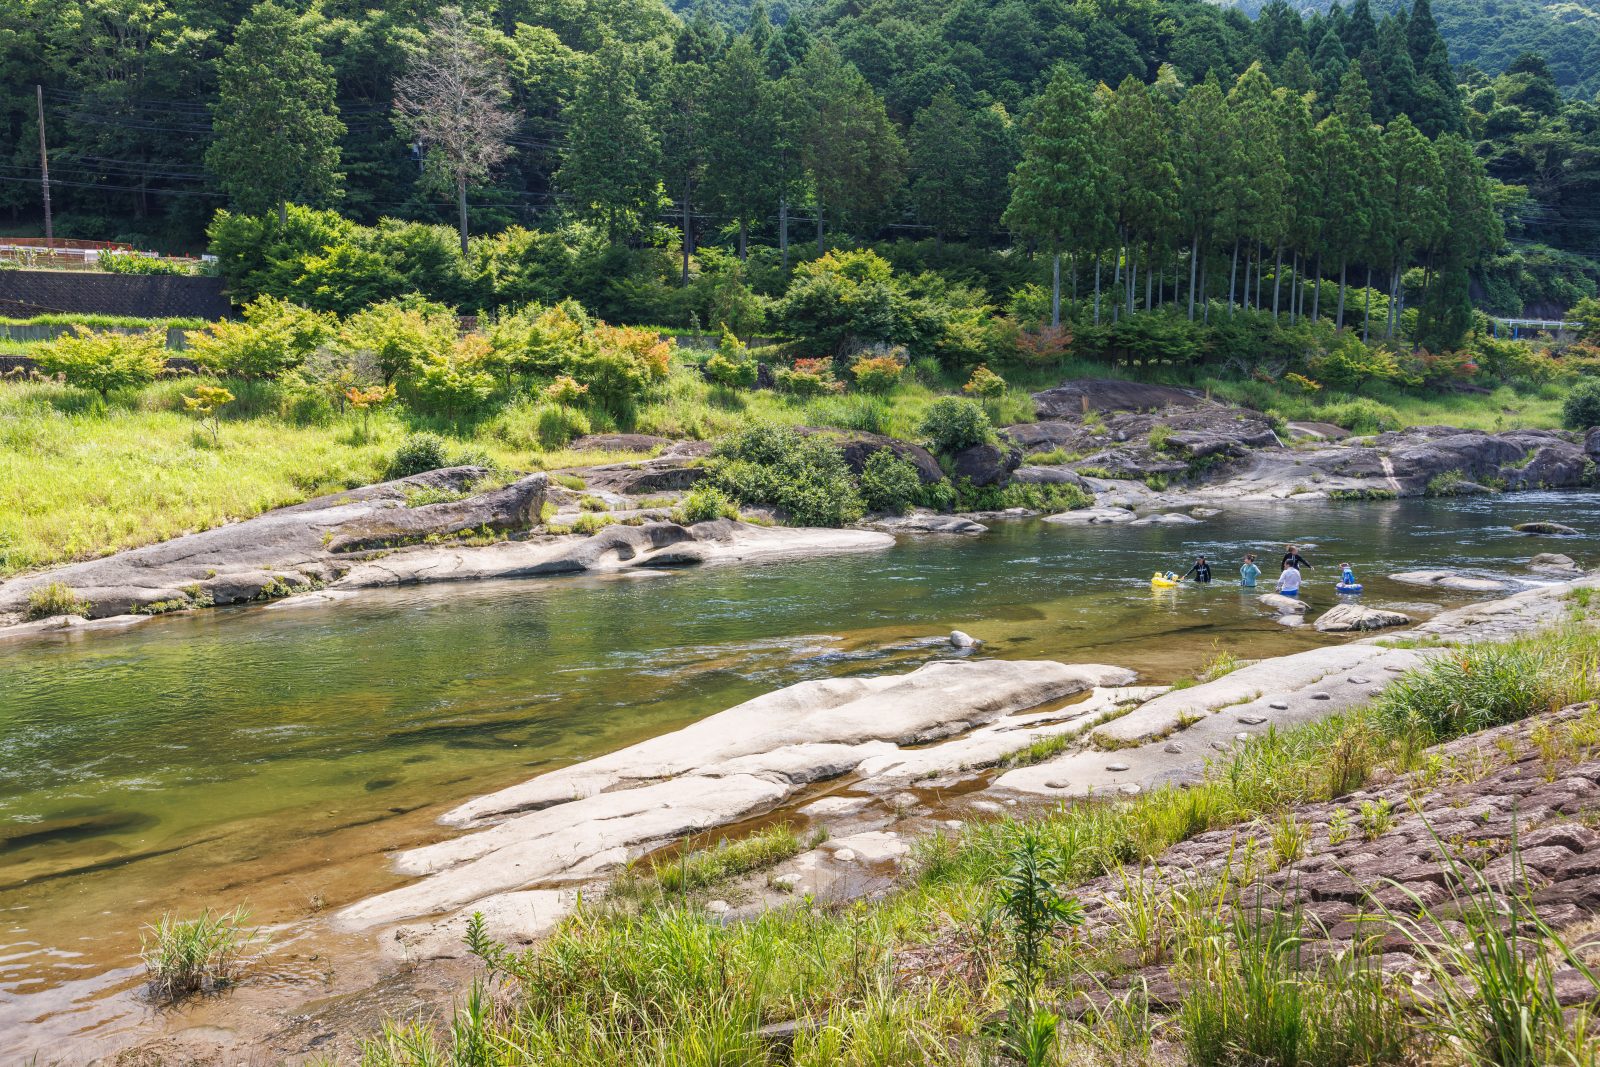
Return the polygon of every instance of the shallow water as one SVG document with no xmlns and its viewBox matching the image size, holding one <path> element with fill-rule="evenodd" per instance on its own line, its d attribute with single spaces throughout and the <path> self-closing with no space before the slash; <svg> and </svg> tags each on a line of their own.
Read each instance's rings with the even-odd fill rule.
<svg viewBox="0 0 1600 1067">
<path fill-rule="evenodd" d="M 244 904 L 274 924 L 395 884 L 380 852 L 439 835 L 432 819 L 450 804 L 676 727 L 750 697 L 810 677 L 897 669 L 955 653 L 937 638 L 958 627 L 986 640 L 982 655 L 1121 663 L 1158 682 L 1194 673 L 1216 649 L 1256 658 L 1339 639 L 1277 626 L 1233 580 L 1240 554 L 1257 550 L 1269 575 L 1285 540 L 1313 544 L 1306 596 L 1318 608 L 1332 603 L 1337 563 L 1349 558 L 1366 585 L 1365 602 L 1460 603 L 1464 597 L 1389 583 L 1385 573 L 1429 567 L 1529 578 L 1521 565 L 1536 551 L 1565 551 L 1587 564 L 1588 539 L 1519 538 L 1509 523 L 1546 518 L 1600 533 L 1600 494 L 1527 494 L 1496 498 L 1356 504 L 1237 505 L 1197 526 L 1133 528 L 1001 523 L 983 539 L 910 538 L 883 552 L 745 568 L 728 567 L 621 578 L 504 582 L 379 592 L 334 605 L 219 611 L 157 619 L 124 633 L 87 633 L 0 647 L 0 1052 L 115 1030 L 143 1012 L 134 998 L 139 926 L 164 912 Z M 1199 550 L 1211 556 L 1219 584 L 1153 594 L 1147 580 L 1155 568 L 1185 569 Z M 309 965 L 282 964 L 282 981 L 304 981 Z"/>
</svg>

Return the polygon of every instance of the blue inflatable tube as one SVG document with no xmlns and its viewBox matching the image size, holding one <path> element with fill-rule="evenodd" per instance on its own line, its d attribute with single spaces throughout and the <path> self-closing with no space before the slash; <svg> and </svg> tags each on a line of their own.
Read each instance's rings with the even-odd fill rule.
<svg viewBox="0 0 1600 1067">
<path fill-rule="evenodd" d="M 1336 592 L 1343 594 L 1358 594 L 1362 592 L 1363 587 L 1360 583 L 1349 584 L 1341 582 L 1336 584 Z"/>
</svg>

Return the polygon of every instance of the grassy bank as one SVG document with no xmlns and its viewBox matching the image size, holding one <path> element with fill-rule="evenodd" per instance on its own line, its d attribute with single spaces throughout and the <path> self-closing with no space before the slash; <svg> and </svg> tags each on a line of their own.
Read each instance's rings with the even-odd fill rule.
<svg viewBox="0 0 1600 1067">
<path fill-rule="evenodd" d="M 924 413 L 940 397 L 961 393 L 964 380 L 919 362 L 882 396 L 850 391 L 806 397 L 775 390 L 719 387 L 705 382 L 692 355 L 679 354 L 670 373 L 622 418 L 598 408 L 566 408 L 528 395 L 469 418 L 421 417 L 395 404 L 363 417 L 283 384 L 227 379 L 222 382 L 237 398 L 222 409 L 215 441 L 185 409 L 183 395 L 213 379 L 184 377 L 98 394 L 48 381 L 0 380 L 0 576 L 97 556 L 251 516 L 316 495 L 379 480 L 403 436 L 421 429 L 444 434 L 463 458 L 486 459 L 512 470 L 546 469 L 619 457 L 577 456 L 564 447 L 574 434 L 623 430 L 675 438 L 711 439 L 756 423 L 837 427 L 917 440 Z M 1488 429 L 1559 424 L 1559 390 L 1416 394 L 1375 386 L 1371 397 L 1301 396 L 1283 384 L 1199 379 L 1160 366 L 1116 367 L 1070 360 L 1049 367 L 1009 369 L 1005 391 L 982 401 L 992 423 L 1003 425 L 1032 419 L 1031 392 L 1079 377 L 1128 376 L 1210 388 L 1214 396 L 1293 418 L 1338 422 L 1361 432 L 1440 422 Z"/>
<path fill-rule="evenodd" d="M 1407 676 L 1365 710 L 1257 738 L 1217 762 L 1200 785 L 1159 789 L 1130 801 L 1061 807 L 1046 817 L 995 821 L 922 843 L 915 877 L 887 900 L 831 908 L 803 901 L 730 926 L 669 894 L 626 893 L 623 900 L 586 905 L 547 941 L 524 953 L 511 953 L 478 937 L 473 947 L 488 965 L 446 1030 L 395 1022 L 365 1045 L 363 1067 L 537 1063 L 631 1065 L 1159 1064 L 1233 1064 L 1590 1063 L 1599 1051 L 1583 1011 L 1569 1022 L 1554 1003 L 1548 961 L 1576 956 L 1574 946 L 1529 917 L 1530 934 L 1509 933 L 1497 915 L 1465 909 L 1439 928 L 1443 940 L 1418 964 L 1440 982 L 1464 971 L 1486 1008 L 1456 1012 L 1448 996 L 1420 1002 L 1381 974 L 1363 952 L 1299 964 L 1299 918 L 1261 910 L 1228 892 L 1230 877 L 1273 868 L 1269 856 L 1232 854 L 1216 879 L 1176 892 L 1122 894 L 1115 925 L 1088 938 L 1071 933 L 1083 915 L 1070 887 L 1144 861 L 1207 830 L 1276 819 L 1272 848 L 1282 863 L 1299 856 L 1292 809 L 1419 769 L 1418 790 L 1446 775 L 1484 773 L 1430 756 L 1426 747 L 1461 734 L 1594 698 L 1600 637 L 1583 621 L 1508 645 L 1469 647 Z M 1158 1022 L 1147 989 L 1101 996 L 1082 1022 L 1059 1010 L 1081 992 L 1161 960 L 1194 985 Z M 1593 713 L 1538 735 L 1537 749 L 1552 773 L 1600 747 L 1600 720 Z M 1380 836 L 1391 814 L 1363 804 L 1349 832 Z M 769 1041 L 759 1028 L 792 1020 L 792 1045 Z M 1520 1004 L 1527 1010 L 1503 1019 L 1495 1010 Z"/>
</svg>

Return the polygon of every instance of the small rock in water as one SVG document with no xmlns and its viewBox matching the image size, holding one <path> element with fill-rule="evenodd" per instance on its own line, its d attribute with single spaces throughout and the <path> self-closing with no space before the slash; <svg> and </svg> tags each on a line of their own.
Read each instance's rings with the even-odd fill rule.
<svg viewBox="0 0 1600 1067">
<path fill-rule="evenodd" d="M 1135 783 L 1123 783 L 1119 788 L 1119 792 L 1125 795 L 1135 795 L 1141 792 L 1141 786 Z"/>
<path fill-rule="evenodd" d="M 1269 708 L 1276 710 L 1286 710 L 1290 707 L 1287 702 L 1280 700 L 1269 701 Z"/>
<path fill-rule="evenodd" d="M 792 872 L 775 876 L 770 880 L 772 884 L 776 886 L 792 888 L 802 880 L 802 874 Z"/>
<path fill-rule="evenodd" d="M 1186 750 L 1184 744 L 1179 741 L 1170 741 L 1164 747 L 1162 751 L 1173 754 L 1181 754 Z"/>
<path fill-rule="evenodd" d="M 1047 780 L 1045 784 L 1047 788 L 1056 789 L 1065 789 L 1070 788 L 1070 781 L 1059 779 Z M 1008 800 L 1008 804 L 1014 803 L 1014 801 Z"/>
<path fill-rule="evenodd" d="M 1362 685 L 1369 684 L 1370 679 L 1353 676 L 1348 679 L 1349 684 Z"/>
<path fill-rule="evenodd" d="M 1119 772 L 1129 770 L 1129 764 L 1119 762 L 1109 764 L 1106 766 L 1106 770 L 1112 772 Z"/>
<path fill-rule="evenodd" d="M 1546 521 L 1533 521 L 1514 525 L 1512 529 L 1518 533 L 1564 536 L 1572 536 L 1578 533 L 1576 529 L 1561 523 Z"/>
<path fill-rule="evenodd" d="M 1327 701 L 1331 699 L 1331 695 L 1325 692 L 1315 692 L 1310 694 L 1310 699 L 1320 701 Z"/>
<path fill-rule="evenodd" d="M 842 863 L 849 863 L 854 862 L 856 858 L 856 854 L 854 850 L 847 848 L 841 848 L 833 851 L 832 855 L 835 860 Z"/>
<path fill-rule="evenodd" d="M 1254 716 L 1242 716 L 1237 720 L 1242 724 L 1248 726 L 1259 725 L 1267 721 L 1264 717 Z"/>
<path fill-rule="evenodd" d="M 949 636 L 949 641 L 952 646 L 958 648 L 970 648 L 977 647 L 981 642 L 965 632 L 958 630 L 953 630 Z"/>
<path fill-rule="evenodd" d="M 1291 628 L 1296 628 L 1304 625 L 1304 620 L 1302 616 L 1298 615 L 1282 615 L 1277 617 L 1275 621 L 1280 625 Z"/>
<path fill-rule="evenodd" d="M 968 806 L 973 810 L 986 813 L 996 813 L 1002 810 L 1001 805 L 993 801 L 980 799 L 969 802 Z"/>
</svg>

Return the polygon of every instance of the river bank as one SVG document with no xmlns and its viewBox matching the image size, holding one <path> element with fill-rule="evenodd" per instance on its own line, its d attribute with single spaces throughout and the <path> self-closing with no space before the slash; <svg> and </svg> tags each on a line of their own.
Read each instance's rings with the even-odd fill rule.
<svg viewBox="0 0 1600 1067">
<path fill-rule="evenodd" d="M 440 821 L 470 832 L 397 854 L 397 867 L 421 880 L 338 911 L 306 945 L 327 949 L 330 936 L 342 937 L 347 954 L 367 942 L 364 967 L 388 974 L 367 994 L 336 996 L 272 1028 L 243 1023 L 220 1005 L 201 1008 L 198 1016 L 235 1032 L 222 1043 L 197 1028 L 149 1044 L 147 1051 L 196 1063 L 246 1041 L 263 1043 L 280 1055 L 353 1049 L 352 1032 L 371 1032 L 380 1016 L 430 1015 L 443 1005 L 406 1000 L 422 988 L 447 989 L 467 973 L 462 935 L 469 915 L 482 913 L 488 935 L 518 947 L 547 936 L 583 897 L 602 900 L 620 865 L 681 838 L 704 843 L 781 824 L 814 844 L 755 875 L 693 895 L 719 921 L 759 916 L 803 897 L 822 906 L 890 890 L 924 837 L 983 825 L 1000 813 L 1049 810 L 1063 799 L 1099 795 L 1139 798 L 1174 782 L 1201 785 L 1209 763 L 1226 763 L 1267 737 L 1328 717 L 1353 714 L 1394 681 L 1462 642 L 1511 640 L 1562 625 L 1593 626 L 1587 605 L 1600 578 L 1587 578 L 1447 611 L 1400 638 L 1366 638 L 1244 665 L 1209 681 L 1174 689 L 1128 686 L 1131 672 L 1106 667 L 995 660 L 959 660 L 847 683 L 804 683 L 761 697 L 675 733 L 473 800 L 446 813 Z M 377 995 L 403 974 L 403 996 Z M 1190 853 L 1208 864 L 1215 856 L 1201 848 Z"/>
</svg>

